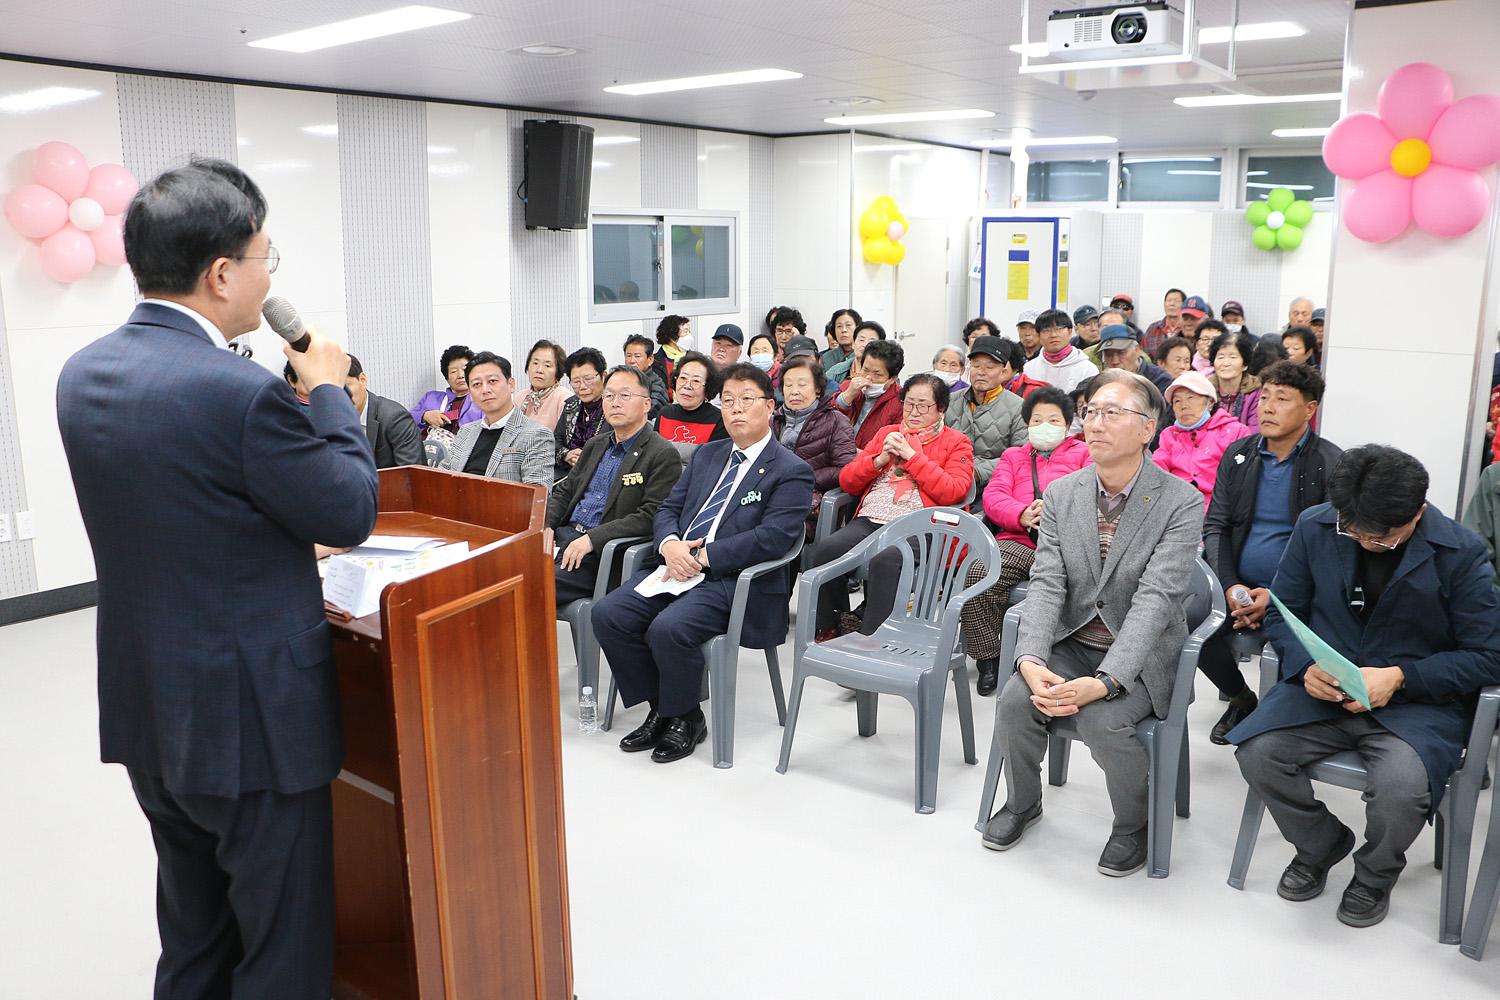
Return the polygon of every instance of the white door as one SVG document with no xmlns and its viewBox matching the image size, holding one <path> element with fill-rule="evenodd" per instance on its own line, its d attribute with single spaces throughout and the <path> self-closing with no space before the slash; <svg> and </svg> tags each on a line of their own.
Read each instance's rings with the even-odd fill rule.
<svg viewBox="0 0 1500 1000">
<path fill-rule="evenodd" d="M 904 376 L 930 370 L 933 354 L 945 343 L 958 341 L 960 330 L 947 330 L 949 249 L 947 221 L 943 219 L 910 217 L 908 231 L 903 239 L 907 254 L 896 269 L 895 310 L 895 336 L 905 352 Z"/>
</svg>

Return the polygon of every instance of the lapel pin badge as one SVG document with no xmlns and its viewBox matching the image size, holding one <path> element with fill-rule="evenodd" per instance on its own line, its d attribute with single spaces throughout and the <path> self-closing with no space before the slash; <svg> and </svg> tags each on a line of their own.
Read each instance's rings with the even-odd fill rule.
<svg viewBox="0 0 1500 1000">
<path fill-rule="evenodd" d="M 741 505 L 747 505 L 751 503 L 762 501 L 762 494 L 758 491 L 752 491 L 741 499 Z"/>
</svg>

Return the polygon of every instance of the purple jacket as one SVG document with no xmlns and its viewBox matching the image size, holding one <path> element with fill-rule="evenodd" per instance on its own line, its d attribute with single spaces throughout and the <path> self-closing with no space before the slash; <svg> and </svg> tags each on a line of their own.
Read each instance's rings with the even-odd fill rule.
<svg viewBox="0 0 1500 1000">
<path fill-rule="evenodd" d="M 1163 429 L 1153 458 L 1160 467 L 1193 485 L 1204 495 L 1205 505 L 1211 500 L 1218 467 L 1227 448 L 1234 441 L 1253 433 L 1251 429 L 1223 409 L 1214 411 L 1202 426 L 1194 430 L 1186 430 L 1174 423 Z"/>
<path fill-rule="evenodd" d="M 423 414 L 429 410 L 448 411 L 457 396 L 450 390 L 433 390 L 426 393 L 410 411 L 413 418 L 424 432 L 428 425 L 423 424 Z M 470 398 L 466 397 L 457 422 L 461 426 L 481 418 L 482 414 Z"/>
</svg>

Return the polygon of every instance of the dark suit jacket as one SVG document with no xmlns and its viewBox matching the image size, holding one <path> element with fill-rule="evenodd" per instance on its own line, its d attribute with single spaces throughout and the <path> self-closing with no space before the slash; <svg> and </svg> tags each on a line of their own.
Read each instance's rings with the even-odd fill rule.
<svg viewBox="0 0 1500 1000">
<path fill-rule="evenodd" d="M 727 608 L 731 604 L 739 572 L 746 567 L 785 555 L 801 532 L 812 499 L 813 469 L 772 437 L 729 500 L 714 539 L 707 545 L 708 571 L 699 588 L 714 588 Z M 734 445 L 730 439 L 701 445 L 655 517 L 654 533 L 657 550 L 670 535 L 682 537 L 711 494 L 727 464 Z M 785 642 L 788 622 L 789 574 L 779 572 L 763 575 L 752 584 L 751 599 L 743 627 L 742 644 L 750 648 L 765 648 Z"/>
<path fill-rule="evenodd" d="M 630 450 L 623 458 L 606 500 L 600 525 L 587 533 L 596 551 L 615 538 L 646 535 L 651 533 L 656 512 L 682 474 L 682 460 L 675 449 L 647 424 L 639 433 Z M 548 526 L 554 529 L 571 522 L 576 508 L 586 492 L 605 451 L 614 444 L 614 429 L 605 427 L 584 445 L 578 462 L 565 479 L 553 488 L 548 503 Z"/>
<path fill-rule="evenodd" d="M 1460 761 L 1475 694 L 1481 687 L 1500 683 L 1500 597 L 1482 540 L 1429 504 L 1366 627 L 1350 605 L 1356 578 L 1357 542 L 1335 534 L 1337 512 L 1327 503 L 1310 508 L 1299 517 L 1282 559 L 1272 589 L 1292 613 L 1357 666 L 1401 666 L 1407 681 L 1386 706 L 1372 710 L 1372 719 L 1412 746 L 1421 756 L 1429 776 L 1432 809 L 1436 810 L 1447 780 Z M 1302 678 L 1312 659 L 1272 604 L 1265 619 L 1268 638 L 1280 655 L 1280 679 L 1252 714 L 1228 735 L 1237 744 L 1267 731 L 1346 716 L 1347 709 L 1307 695 Z"/>
<path fill-rule="evenodd" d="M 376 469 L 425 464 L 425 457 L 419 430 L 407 409 L 393 400 L 367 392 L 366 409 L 366 435 L 373 450 Z"/>
<path fill-rule="evenodd" d="M 366 539 L 374 525 L 379 487 L 370 448 L 343 386 L 319 386 L 303 408 L 283 378 L 225 349 L 189 316 L 149 300 L 138 305 L 126 325 L 77 352 L 64 366 L 57 392 L 59 423 L 84 523 L 92 543 L 98 578 L 98 674 L 102 759 L 157 774 L 173 793 L 232 797 L 255 789 L 292 793 L 328 784 L 338 772 L 343 756 L 337 681 L 313 545 L 352 546 Z"/>
</svg>

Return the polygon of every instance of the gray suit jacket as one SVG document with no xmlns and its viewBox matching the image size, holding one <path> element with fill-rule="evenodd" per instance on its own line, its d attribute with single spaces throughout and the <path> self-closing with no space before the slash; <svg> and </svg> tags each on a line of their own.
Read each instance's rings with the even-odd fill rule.
<svg viewBox="0 0 1500 1000">
<path fill-rule="evenodd" d="M 554 443 L 552 434 L 546 427 L 523 415 L 517 407 L 511 414 L 484 472 L 488 477 L 545 486 L 550 490 L 553 480 Z M 450 453 L 439 467 L 449 471 L 462 472 L 484 425 L 482 419 L 465 425 L 459 430 Z"/>
<path fill-rule="evenodd" d="M 1101 565 L 1097 523 L 1098 479 L 1093 465 L 1053 482 L 1046 491 L 1037 549 L 1019 629 L 1016 653 L 1047 662 L 1053 646 L 1099 615 L 1116 638 L 1099 668 L 1127 687 L 1144 682 L 1158 718 L 1167 714 L 1177 662 L 1188 632 L 1182 603 L 1191 582 L 1203 521 L 1203 502 L 1198 490 L 1144 458 L 1142 471 L 1120 517 L 1107 561 Z"/>
<path fill-rule="evenodd" d="M 366 433 L 374 454 L 377 469 L 426 464 L 420 431 L 407 408 L 392 400 L 373 393 L 367 393 L 365 424 Z"/>
</svg>

